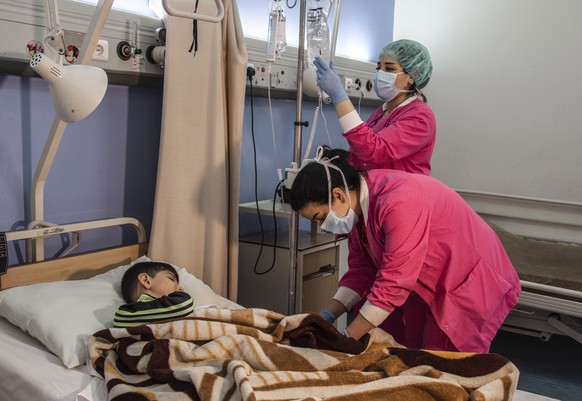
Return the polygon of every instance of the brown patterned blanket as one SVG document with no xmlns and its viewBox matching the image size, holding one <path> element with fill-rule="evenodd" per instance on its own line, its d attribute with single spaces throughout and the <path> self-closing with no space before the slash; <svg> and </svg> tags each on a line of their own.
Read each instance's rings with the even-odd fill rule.
<svg viewBox="0 0 582 401">
<path fill-rule="evenodd" d="M 199 311 L 183 319 L 125 329 L 115 328 L 99 331 L 90 338 L 89 351 L 93 367 L 105 378 L 110 400 L 191 400 L 214 401 L 239 400 L 249 401 L 262 400 L 362 400 L 418 400 L 471 400 L 484 401 L 511 400 L 518 381 L 519 372 L 511 362 L 497 354 L 465 354 L 407 349 L 397 346 L 388 334 L 377 328 L 360 341 L 345 337 L 317 314 L 302 314 L 287 316 L 261 309 L 233 310 L 210 308 Z"/>
</svg>

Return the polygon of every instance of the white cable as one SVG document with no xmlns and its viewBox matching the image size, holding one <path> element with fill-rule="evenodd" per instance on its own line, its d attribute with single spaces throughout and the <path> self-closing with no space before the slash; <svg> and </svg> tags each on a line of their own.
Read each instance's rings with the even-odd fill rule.
<svg viewBox="0 0 582 401">
<path fill-rule="evenodd" d="M 317 125 L 318 118 L 320 110 L 320 106 L 318 104 L 315 109 L 312 126 L 310 135 L 308 143 L 303 160 L 307 160 L 309 157 L 314 138 Z M 320 98 L 321 100 L 321 95 Z"/>
<path fill-rule="evenodd" d="M 273 144 L 277 170 L 281 168 L 281 165 L 280 165 L 277 151 L 275 134 L 273 114 L 272 112 L 271 93 L 272 68 L 272 63 L 268 63 L 268 72 L 269 76 L 268 89 L 268 96 L 269 110 L 271 122 L 271 127 Z"/>
<path fill-rule="evenodd" d="M 321 112 L 324 122 L 325 129 L 328 140 L 330 147 L 332 147 L 333 149 L 331 138 L 330 136 L 326 118 L 324 110 L 322 108 Z M 320 97 L 320 106 L 322 101 Z"/>
</svg>

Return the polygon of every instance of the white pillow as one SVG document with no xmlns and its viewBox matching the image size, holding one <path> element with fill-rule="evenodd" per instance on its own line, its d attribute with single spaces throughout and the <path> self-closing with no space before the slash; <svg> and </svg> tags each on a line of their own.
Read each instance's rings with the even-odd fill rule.
<svg viewBox="0 0 582 401">
<path fill-rule="evenodd" d="M 68 369 L 84 364 L 86 359 L 85 340 L 88 336 L 104 328 L 112 327 L 113 317 L 118 307 L 124 302 L 121 296 L 121 279 L 125 271 L 136 262 L 151 261 L 148 257 L 143 256 L 130 264 L 122 266 L 86 280 L 59 281 L 12 288 L 0 292 L 0 315 L 44 344 L 46 348 L 59 357 Z M 232 308 L 235 304 L 215 293 L 211 288 L 184 269 L 173 265 L 178 272 L 180 285 L 191 295 L 196 306 L 214 304 L 221 308 Z"/>
</svg>

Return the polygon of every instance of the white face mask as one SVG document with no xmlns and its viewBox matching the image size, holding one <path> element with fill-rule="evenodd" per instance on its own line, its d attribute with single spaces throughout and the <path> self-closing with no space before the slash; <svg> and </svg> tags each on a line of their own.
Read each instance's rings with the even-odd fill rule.
<svg viewBox="0 0 582 401">
<path fill-rule="evenodd" d="M 378 70 L 376 73 L 374 83 L 374 89 L 379 98 L 385 102 L 388 102 L 394 99 L 399 93 L 404 92 L 412 92 L 409 90 L 404 90 L 400 89 L 395 86 L 396 76 L 405 72 L 394 73 Z"/>
<path fill-rule="evenodd" d="M 317 151 L 316 162 L 324 166 L 327 175 L 329 195 L 329 212 L 320 227 L 324 231 L 334 234 L 347 234 L 351 232 L 358 220 L 357 216 L 351 207 L 351 200 L 348 187 L 343 172 L 339 168 L 334 165 L 327 159 L 321 160 L 321 154 L 324 148 L 318 147 Z M 329 171 L 330 167 L 340 172 L 344 184 L 346 196 L 347 196 L 349 208 L 348 212 L 346 216 L 340 216 L 332 210 L 332 196 L 331 179 Z"/>
<path fill-rule="evenodd" d="M 354 211 L 350 208 L 347 215 L 342 217 L 332 210 L 330 205 L 330 210 L 324 221 L 321 225 L 321 229 L 329 233 L 336 234 L 347 234 L 351 232 L 355 225 L 358 221 L 358 218 Z"/>
</svg>

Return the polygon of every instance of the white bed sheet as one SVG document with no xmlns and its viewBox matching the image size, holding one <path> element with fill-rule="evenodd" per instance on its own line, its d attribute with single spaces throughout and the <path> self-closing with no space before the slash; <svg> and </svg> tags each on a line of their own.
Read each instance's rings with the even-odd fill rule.
<svg viewBox="0 0 582 401">
<path fill-rule="evenodd" d="M 3 399 L 14 401 L 28 401 L 32 400 L 39 401 L 74 401 L 78 393 L 89 385 L 93 379 L 84 365 L 73 369 L 67 369 L 58 357 L 49 352 L 42 344 L 3 318 L 0 318 L 0 373 L 0 393 Z"/>
<path fill-rule="evenodd" d="M 6 395 L 10 401 L 107 401 L 107 391 L 104 380 L 90 375 L 87 366 L 83 365 L 73 369 L 68 369 L 61 363 L 60 359 L 45 349 L 43 345 L 4 319 L 0 317 L 0 373 L 0 392 L 3 401 Z M 523 391 L 517 390 L 512 401 L 560 401 L 555 399 Z M 241 307 L 233 303 L 232 308 Z"/>
</svg>

